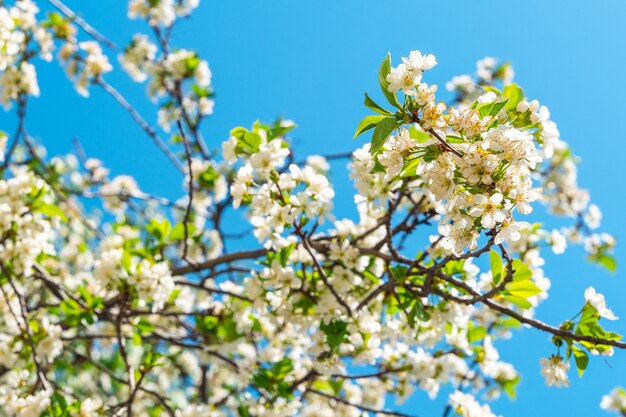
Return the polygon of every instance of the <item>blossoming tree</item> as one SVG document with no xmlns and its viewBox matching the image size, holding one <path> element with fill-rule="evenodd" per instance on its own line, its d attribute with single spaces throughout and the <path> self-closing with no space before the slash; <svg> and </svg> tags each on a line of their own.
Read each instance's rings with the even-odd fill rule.
<svg viewBox="0 0 626 417">
<path fill-rule="evenodd" d="M 521 325 L 551 335 L 555 349 L 539 360 L 547 385 L 567 386 L 570 365 L 582 375 L 592 355 L 610 355 L 626 346 L 619 335 L 604 328 L 608 321 L 617 320 L 600 293 L 589 287 L 572 319 L 550 325 L 535 318 L 534 308 L 547 297 L 550 281 L 542 272 L 542 251 L 564 252 L 568 244 L 583 244 L 590 260 L 613 270 L 613 237 L 599 232 L 600 212 L 576 182 L 576 161 L 545 107 L 526 98 L 522 89 L 512 82 L 512 68 L 489 59 L 479 61 L 477 75 L 455 77 L 447 86 L 456 96 L 451 104 L 436 100 L 437 86 L 426 82 L 425 72 L 438 64 L 434 56 L 413 51 L 396 66 L 389 55 L 381 62 L 378 79 L 386 102 L 380 105 L 365 94 L 365 105 L 373 112 L 359 123 L 355 135 L 372 139 L 349 155 L 358 219 L 338 219 L 333 216 L 334 194 L 325 157 L 313 156 L 295 163 L 287 138 L 294 125 L 285 121 L 234 128 L 221 146 L 203 141 L 201 124 L 214 109 L 210 67 L 196 52 L 170 44 L 174 24 L 198 6 L 198 0 L 130 0 L 127 16 L 146 21 L 146 32 L 135 35 L 121 50 L 58 0 L 48 1 L 57 10 L 42 14 L 31 0 L 0 2 L 0 101 L 18 118 L 15 133 L 1 135 L 0 234 L 0 416 L 170 416 L 174 417 L 271 416 L 409 416 L 394 409 L 394 403 L 421 389 L 434 398 L 442 387 L 452 388 L 445 408 L 435 415 L 494 416 L 488 404 L 479 403 L 505 393 L 512 397 L 520 377 L 511 363 L 501 362 L 494 341 L 512 336 Z M 130 176 L 111 177 L 101 161 L 86 157 L 78 145 L 76 155 L 45 159 L 41 146 L 28 133 L 27 105 L 31 97 L 40 95 L 36 65 L 57 58 L 82 96 L 99 87 L 124 108 L 182 175 L 183 195 L 177 202 L 144 193 Z M 148 93 L 157 105 L 159 129 L 152 126 L 105 77 L 115 68 L 108 56 L 114 54 L 133 81 L 148 84 Z M 524 220 L 536 204 L 544 204 L 553 215 L 571 219 L 571 226 L 552 231 Z M 255 235 L 231 249 L 233 210 L 247 218 Z M 601 401 L 602 408 L 626 415 L 626 392 L 618 387 Z M 101 203 L 105 215 L 93 213 L 94 202 Z"/>
</svg>

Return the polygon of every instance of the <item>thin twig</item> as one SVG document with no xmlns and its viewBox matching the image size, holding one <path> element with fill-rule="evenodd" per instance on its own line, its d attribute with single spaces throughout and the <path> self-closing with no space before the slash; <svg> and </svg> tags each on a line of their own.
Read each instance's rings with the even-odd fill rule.
<svg viewBox="0 0 626 417">
<path fill-rule="evenodd" d="M 174 165 L 179 172 L 184 173 L 184 168 L 174 154 L 159 136 L 151 125 L 147 123 L 137 111 L 124 97 L 121 93 L 99 76 L 94 82 L 101 87 L 117 101 L 130 115 L 133 119 L 145 132 L 153 141 L 157 146 Z"/>
<path fill-rule="evenodd" d="M 63 3 L 59 0 L 48 0 L 48 2 L 58 9 L 58 10 L 75 23 L 88 34 L 96 40 L 104 45 L 110 49 L 114 50 L 118 50 L 119 48 L 115 43 L 111 41 L 95 29 Z"/>
</svg>

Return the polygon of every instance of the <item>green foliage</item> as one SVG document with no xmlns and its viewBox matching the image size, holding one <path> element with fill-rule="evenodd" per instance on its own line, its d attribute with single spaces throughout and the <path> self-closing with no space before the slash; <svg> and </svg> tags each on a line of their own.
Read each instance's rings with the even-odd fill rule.
<svg viewBox="0 0 626 417">
<path fill-rule="evenodd" d="M 490 266 L 492 274 L 493 284 L 496 285 L 499 283 L 502 278 L 503 270 L 503 265 L 502 260 L 499 254 L 494 250 L 490 250 L 489 259 L 490 257 Z"/>
<path fill-rule="evenodd" d="M 383 146 L 389 135 L 402 123 L 397 121 L 395 117 L 385 117 L 375 127 L 372 139 L 370 150 L 370 154 L 376 154 Z"/>
<path fill-rule="evenodd" d="M 291 398 L 292 396 L 291 384 L 285 380 L 285 377 L 291 373 L 294 369 L 292 361 L 287 357 L 278 362 L 273 363 L 270 368 L 260 368 L 252 377 L 252 383 L 259 388 L 264 390 L 274 395 L 277 395 L 284 398 Z"/>
<path fill-rule="evenodd" d="M 33 210 L 51 218 L 57 217 L 66 224 L 68 222 L 68 218 L 65 212 L 58 206 L 54 204 L 49 203 L 39 202 L 33 209 Z"/>
<path fill-rule="evenodd" d="M 492 116 L 496 116 L 505 106 L 509 99 L 504 99 L 506 100 L 497 101 L 490 103 L 488 103 L 477 106 L 477 110 L 481 117 Z"/>
<path fill-rule="evenodd" d="M 389 83 L 386 79 L 391 71 L 391 57 L 390 52 L 382 62 L 379 69 L 378 78 L 379 84 L 382 91 L 385 97 L 390 104 L 396 108 L 401 109 L 402 107 L 398 101 L 397 96 L 395 92 L 389 92 L 388 89 Z"/>
<path fill-rule="evenodd" d="M 377 124 L 385 118 L 385 116 L 379 115 L 371 115 L 363 118 L 357 127 L 356 132 L 355 130 L 354 138 L 371 129 L 375 128 Z"/>
<path fill-rule="evenodd" d="M 522 89 L 516 84 L 512 83 L 504 87 L 502 95 L 508 99 L 506 103 L 505 107 L 507 111 L 511 111 L 515 110 L 517 106 L 524 98 L 524 93 Z"/>
<path fill-rule="evenodd" d="M 371 99 L 367 93 L 365 93 L 365 98 L 364 102 L 365 106 L 369 108 L 379 114 L 387 116 L 392 115 L 392 113 L 385 109 L 381 106 L 376 103 Z"/>
<path fill-rule="evenodd" d="M 320 323 L 320 329 L 326 336 L 326 340 L 328 344 L 333 350 L 337 350 L 341 344 L 347 340 L 348 330 L 347 331 L 348 325 L 346 322 L 333 320 L 327 323 Z"/>
</svg>

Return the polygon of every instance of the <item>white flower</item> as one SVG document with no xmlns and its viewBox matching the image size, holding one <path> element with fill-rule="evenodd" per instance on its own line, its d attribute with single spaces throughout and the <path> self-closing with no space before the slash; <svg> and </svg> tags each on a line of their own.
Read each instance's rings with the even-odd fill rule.
<svg viewBox="0 0 626 417">
<path fill-rule="evenodd" d="M 502 223 L 502 227 L 495 237 L 494 242 L 497 246 L 498 245 L 504 242 L 514 242 L 518 241 L 521 237 L 520 230 L 524 229 L 530 226 L 530 223 L 526 222 L 516 222 L 512 220 L 507 220 Z"/>
<path fill-rule="evenodd" d="M 410 68 L 415 69 L 421 71 L 425 71 L 433 68 L 437 63 L 435 56 L 431 54 L 424 55 L 418 50 L 411 51 L 408 58 L 402 58 L 403 63 Z"/>
<path fill-rule="evenodd" d="M 461 392 L 458 390 L 449 395 L 449 403 L 455 413 L 463 417 L 496 417 L 487 404 L 481 405 L 476 400 L 471 394 Z"/>
<path fill-rule="evenodd" d="M 570 366 L 569 363 L 563 361 L 563 358 L 559 356 L 553 356 L 550 358 L 543 358 L 540 360 L 541 368 L 541 375 L 545 377 L 547 386 L 565 387 L 569 387 L 570 383 L 567 374 Z"/>
<path fill-rule="evenodd" d="M 556 229 L 551 232 L 549 239 L 550 243 L 552 247 L 552 251 L 556 254 L 560 254 L 564 253 L 567 247 L 567 240 L 565 236 Z"/>
<path fill-rule="evenodd" d="M 88 398 L 83 400 L 81 404 L 79 412 L 78 417 L 91 417 L 99 414 L 97 412 L 103 405 L 102 400 L 98 398 Z"/>
<path fill-rule="evenodd" d="M 43 317 L 41 324 L 41 328 L 45 336 L 41 340 L 38 344 L 36 350 L 38 356 L 44 358 L 48 363 L 52 363 L 56 357 L 60 355 L 63 349 L 63 343 L 61 339 L 62 329 L 60 326 L 50 323 L 48 317 Z"/>
<path fill-rule="evenodd" d="M 402 129 L 398 135 L 389 137 L 385 145 L 385 150 L 378 157 L 379 162 L 384 166 L 386 171 L 385 180 L 388 181 L 400 173 L 404 165 L 404 157 L 405 153 L 415 147 L 417 143 L 410 137 L 407 129 Z"/>
<path fill-rule="evenodd" d="M 389 82 L 388 91 L 392 92 L 400 89 L 404 94 L 412 96 L 416 94 L 415 90 L 413 88 L 420 82 L 422 74 L 421 71 L 418 71 L 407 68 L 403 63 L 396 68 L 392 68 L 391 72 L 386 76 L 386 81 Z"/>
<path fill-rule="evenodd" d="M 211 83 L 212 74 L 206 61 L 201 61 L 198 65 L 194 72 L 194 76 L 198 85 L 204 88 L 208 87 Z"/>
<path fill-rule="evenodd" d="M 602 217 L 602 213 L 598 206 L 594 204 L 590 204 L 584 216 L 585 222 L 589 228 L 593 229 L 597 229 L 600 225 Z"/>
<path fill-rule="evenodd" d="M 157 46 L 150 42 L 147 36 L 143 34 L 136 34 L 133 37 L 130 45 L 119 58 L 123 68 L 135 82 L 142 82 L 146 80 L 147 76 L 147 72 L 146 65 L 152 62 L 156 56 Z"/>
<path fill-rule="evenodd" d="M 437 85 L 433 85 L 429 86 L 425 83 L 420 83 L 417 89 L 417 93 L 416 100 L 419 105 L 425 105 L 434 102 L 435 98 L 435 93 L 437 90 Z"/>
<path fill-rule="evenodd" d="M 626 413 L 626 390 L 620 387 L 617 387 L 611 391 L 608 395 L 603 396 L 600 404 L 600 408 L 604 410 L 611 411 L 615 411 L 619 413 Z"/>
<path fill-rule="evenodd" d="M 616 320 L 619 318 L 606 306 L 605 297 L 601 294 L 596 292 L 593 287 L 588 287 L 585 291 L 584 295 L 587 302 L 593 307 L 594 307 L 600 316 L 609 320 Z"/>
<path fill-rule="evenodd" d="M 452 225 L 449 224 L 439 225 L 439 233 L 444 237 L 441 241 L 440 246 L 451 251 L 456 255 L 461 255 L 465 249 L 474 250 L 477 248 L 477 240 L 480 235 L 479 232 L 474 229 L 472 222 L 465 217 L 463 217 Z"/>
<path fill-rule="evenodd" d="M 389 82 L 388 91 L 392 92 L 400 89 L 404 94 L 413 96 L 417 94 L 414 87 L 420 83 L 423 71 L 433 68 L 438 63 L 432 54 L 422 55 L 420 51 L 412 51 L 408 58 L 402 58 L 403 63 L 396 68 L 392 68 L 390 73 L 386 76 L 386 81 Z"/>
<path fill-rule="evenodd" d="M 481 217 L 481 224 L 484 228 L 491 229 L 495 227 L 497 223 L 500 223 L 504 221 L 506 217 L 506 212 L 500 208 L 503 200 L 503 195 L 500 193 L 496 193 L 488 198 L 481 194 L 473 195 L 473 202 L 476 204 L 469 210 L 469 214 L 474 217 Z"/>
<path fill-rule="evenodd" d="M 530 189 L 516 188 L 509 193 L 509 197 L 514 200 L 518 213 L 527 215 L 531 213 L 533 209 L 529 202 L 533 202 L 541 198 L 541 194 L 542 190 L 541 188 Z"/>
</svg>

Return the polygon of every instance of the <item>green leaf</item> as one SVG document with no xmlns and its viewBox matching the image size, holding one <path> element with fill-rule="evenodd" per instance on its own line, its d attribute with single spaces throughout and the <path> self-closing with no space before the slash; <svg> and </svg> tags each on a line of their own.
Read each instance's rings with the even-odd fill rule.
<svg viewBox="0 0 626 417">
<path fill-rule="evenodd" d="M 510 399 L 515 399 L 516 395 L 516 388 L 520 381 L 520 379 L 519 375 L 514 378 L 515 379 L 509 380 L 508 380 L 502 383 L 502 387 Z"/>
<path fill-rule="evenodd" d="M 513 281 L 506 286 L 507 290 L 511 295 L 524 298 L 528 298 L 538 294 L 542 292 L 542 291 L 533 281 L 529 280 L 521 280 Z"/>
<path fill-rule="evenodd" d="M 249 154 L 258 152 L 260 146 L 262 142 L 261 136 L 257 133 L 249 131 L 242 127 L 237 127 L 231 130 L 231 135 L 237 139 L 237 145 L 236 149 L 238 153 L 243 152 Z"/>
<path fill-rule="evenodd" d="M 40 207 L 39 206 L 37 210 L 41 213 L 49 217 L 59 217 L 64 223 L 68 223 L 68 217 L 62 209 L 56 205 L 48 203 L 42 203 Z"/>
<path fill-rule="evenodd" d="M 532 271 L 522 260 L 514 259 L 512 263 L 513 268 L 515 272 L 514 271 L 513 280 L 518 281 L 529 280 L 533 275 Z"/>
<path fill-rule="evenodd" d="M 399 109 L 403 108 L 398 101 L 396 93 L 388 91 L 389 82 L 386 81 L 387 76 L 391 71 L 391 56 L 389 52 L 382 62 L 379 71 L 378 78 L 381 89 L 385 97 L 390 104 Z"/>
<path fill-rule="evenodd" d="M 283 137 L 290 131 L 296 128 L 295 124 L 280 125 L 282 124 L 279 120 L 274 126 L 267 131 L 268 141 L 269 141 L 278 137 Z"/>
<path fill-rule="evenodd" d="M 508 85 L 504 87 L 503 94 L 504 97 L 508 98 L 508 101 L 505 106 L 506 110 L 510 111 L 516 108 L 518 104 L 522 101 L 524 97 L 524 93 L 522 89 L 518 85 L 513 83 Z"/>
<path fill-rule="evenodd" d="M 423 143 L 430 139 L 432 137 L 431 134 L 419 129 L 414 125 L 411 125 L 409 129 L 409 136 L 414 139 L 419 143 Z"/>
<path fill-rule="evenodd" d="M 322 323 L 320 325 L 320 330 L 326 335 L 326 339 L 329 346 L 334 349 L 338 348 L 340 344 L 345 341 L 348 333 L 347 329 L 348 325 L 342 321 L 332 321 L 328 324 Z"/>
<path fill-rule="evenodd" d="M 143 318 L 141 319 L 140 319 L 137 325 L 137 329 L 140 334 L 144 336 L 146 335 L 150 335 L 154 331 L 154 327 L 152 323 L 147 320 Z"/>
<path fill-rule="evenodd" d="M 194 72 L 199 65 L 201 61 L 199 57 L 194 55 L 194 56 L 189 57 L 184 60 L 184 64 L 186 68 L 187 71 L 186 76 L 189 77 L 193 76 Z"/>
<path fill-rule="evenodd" d="M 191 85 L 191 88 L 194 93 L 197 97 L 207 97 L 211 96 L 211 92 L 209 89 L 201 87 L 195 83 Z"/>
<path fill-rule="evenodd" d="M 471 327 L 468 331 L 468 341 L 471 343 L 481 340 L 487 335 L 487 330 L 484 326 L 480 326 L 478 327 Z"/>
<path fill-rule="evenodd" d="M 588 354 L 583 350 L 576 346 L 572 346 L 572 351 L 574 355 L 577 368 L 579 376 L 583 377 L 582 376 L 584 372 L 587 367 L 589 360 Z"/>
<path fill-rule="evenodd" d="M 500 322 L 503 326 L 511 328 L 516 328 L 516 329 L 521 327 L 521 324 L 517 319 L 513 318 L 508 318 L 506 319 L 505 319 Z"/>
<path fill-rule="evenodd" d="M 500 110 L 505 106 L 509 99 L 503 101 L 488 103 L 478 106 L 477 109 L 481 117 L 492 116 L 497 115 Z"/>
<path fill-rule="evenodd" d="M 252 132 L 245 132 L 243 136 L 240 140 L 240 142 L 243 146 L 247 147 L 254 152 L 257 152 L 262 142 L 262 138 L 258 133 Z"/>
<path fill-rule="evenodd" d="M 502 279 L 503 265 L 500 255 L 494 250 L 490 250 L 490 264 L 493 280 L 494 285 L 497 285 L 500 281 Z"/>
<path fill-rule="evenodd" d="M 607 254 L 603 254 L 601 255 L 596 257 L 595 262 L 604 267 L 609 271 L 614 273 L 617 269 L 617 263 L 616 259 L 612 256 Z"/>
<path fill-rule="evenodd" d="M 48 17 L 52 25 L 57 26 L 62 26 L 64 23 L 64 19 L 59 13 L 55 12 L 48 13 Z"/>
<path fill-rule="evenodd" d="M 199 175 L 199 182 L 201 186 L 210 189 L 214 188 L 216 182 L 220 176 L 219 172 L 212 166 L 209 166 L 206 170 Z"/>
<path fill-rule="evenodd" d="M 170 233 L 169 238 L 171 241 L 175 241 L 184 240 L 185 228 L 183 223 L 177 223 L 172 229 Z"/>
<path fill-rule="evenodd" d="M 398 265 L 391 267 L 391 272 L 393 276 L 396 280 L 402 280 L 406 275 L 408 271 L 408 267 L 403 265 Z"/>
<path fill-rule="evenodd" d="M 363 118 L 357 127 L 353 138 L 356 138 L 363 133 L 375 127 L 379 122 L 385 118 L 385 116 L 379 115 L 370 115 Z"/>
<path fill-rule="evenodd" d="M 577 327 L 575 333 L 580 335 L 596 337 L 601 339 L 614 340 L 619 340 L 623 337 L 617 333 L 606 331 L 602 327 L 597 321 L 599 319 L 599 315 L 595 314 L 590 317 L 592 318 L 579 322 Z M 593 345 L 597 350 L 600 345 Z M 581 344 L 585 344 L 582 341 Z"/>
<path fill-rule="evenodd" d="M 422 321 L 426 321 L 430 320 L 431 316 L 429 312 L 427 311 L 425 306 L 422 304 L 421 300 L 417 299 L 419 300 L 415 300 L 415 302 L 412 309 L 411 308 L 410 314 L 414 317 L 416 317 Z"/>
<path fill-rule="evenodd" d="M 364 102 L 365 106 L 378 113 L 387 116 L 388 116 L 393 114 L 376 103 L 371 99 L 367 93 L 365 93 L 365 98 Z"/>
<path fill-rule="evenodd" d="M 504 299 L 522 308 L 527 309 L 533 306 L 532 305 L 526 298 L 512 295 L 505 295 Z"/>
<path fill-rule="evenodd" d="M 152 219 L 148 225 L 146 226 L 146 230 L 151 234 L 161 241 L 170 234 L 171 226 L 168 220 L 164 218 L 160 223 L 157 219 Z"/>
<path fill-rule="evenodd" d="M 449 143 L 460 144 L 465 143 L 465 140 L 461 137 L 451 135 L 447 135 L 446 137 L 446 141 Z"/>
<path fill-rule="evenodd" d="M 370 150 L 370 154 L 374 155 L 380 150 L 391 133 L 399 126 L 399 122 L 393 117 L 385 117 L 375 127 L 372 139 Z"/>
</svg>

